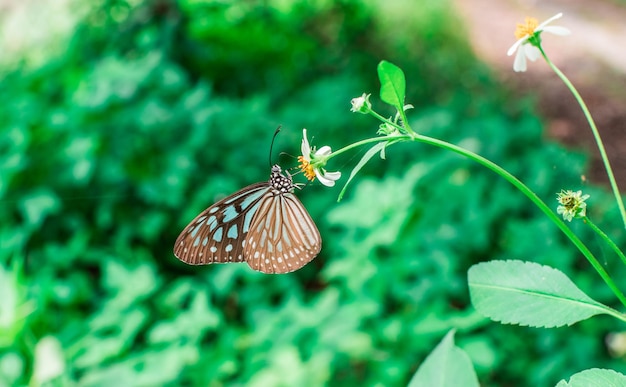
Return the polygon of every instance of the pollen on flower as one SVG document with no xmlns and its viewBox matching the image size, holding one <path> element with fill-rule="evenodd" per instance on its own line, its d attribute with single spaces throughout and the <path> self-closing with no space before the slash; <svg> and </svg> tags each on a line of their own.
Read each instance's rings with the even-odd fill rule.
<svg viewBox="0 0 626 387">
<path fill-rule="evenodd" d="M 585 202 L 591 195 L 583 195 L 581 190 L 575 192 L 571 190 L 561 190 L 561 192 L 557 194 L 557 200 L 560 204 L 557 209 L 557 213 L 563 216 L 564 219 L 571 222 L 572 219 L 578 217 L 585 217 L 587 204 Z"/>
<path fill-rule="evenodd" d="M 309 181 L 313 181 L 316 175 L 315 174 L 313 166 L 302 156 L 298 156 L 298 160 L 300 164 L 299 168 L 304 174 L 304 175 Z"/>
<path fill-rule="evenodd" d="M 526 36 L 530 36 L 534 34 L 535 30 L 538 26 L 538 20 L 534 18 L 530 17 L 526 17 L 525 24 L 521 23 L 518 23 L 516 28 L 515 35 L 516 39 L 520 39 Z"/>
</svg>

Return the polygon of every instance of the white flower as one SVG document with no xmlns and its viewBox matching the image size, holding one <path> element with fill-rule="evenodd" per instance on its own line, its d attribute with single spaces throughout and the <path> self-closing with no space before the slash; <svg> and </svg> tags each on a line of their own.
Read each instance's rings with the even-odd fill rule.
<svg viewBox="0 0 626 387">
<path fill-rule="evenodd" d="M 564 219 L 570 222 L 574 218 L 585 217 L 587 204 L 584 202 L 591 196 L 587 194 L 583 195 L 581 190 L 575 192 L 571 190 L 561 190 L 561 192 L 557 194 L 557 200 L 560 204 L 557 208 L 557 213 L 563 216 Z"/>
<path fill-rule="evenodd" d="M 65 360 L 61 344 L 55 337 L 49 336 L 45 336 L 36 344 L 34 354 L 34 366 L 32 378 L 36 383 L 38 385 L 44 385 L 63 374 L 65 371 Z"/>
<path fill-rule="evenodd" d="M 369 100 L 370 94 L 363 93 L 361 97 L 353 98 L 351 101 L 352 108 L 351 109 L 352 112 L 359 112 L 364 114 L 368 113 L 371 109 L 371 104 Z"/>
<path fill-rule="evenodd" d="M 571 33 L 566 27 L 548 26 L 548 24 L 564 15 L 560 13 L 539 24 L 535 18 L 526 18 L 525 24 L 518 23 L 515 33 L 517 40 L 508 50 L 507 55 L 510 56 L 517 51 L 514 62 L 514 71 L 518 72 L 522 72 L 526 71 L 526 58 L 534 62 L 541 54 L 537 46 L 540 45 L 540 36 L 541 32 L 548 32 L 553 34 L 563 36 Z"/>
<path fill-rule="evenodd" d="M 334 186 L 336 181 L 341 177 L 341 172 L 327 172 L 323 167 L 325 164 L 326 156 L 330 155 L 333 152 L 329 146 L 324 146 L 317 150 L 312 149 L 309 144 L 306 133 L 306 129 L 303 129 L 303 138 L 301 147 L 302 155 L 297 158 L 300 163 L 300 168 L 303 172 L 306 178 L 311 181 L 316 177 L 317 177 L 322 184 L 329 187 Z"/>
</svg>

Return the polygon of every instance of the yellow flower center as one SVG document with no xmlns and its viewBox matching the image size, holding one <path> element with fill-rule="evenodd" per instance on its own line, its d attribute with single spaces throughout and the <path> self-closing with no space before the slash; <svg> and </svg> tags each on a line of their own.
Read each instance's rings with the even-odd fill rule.
<svg viewBox="0 0 626 387">
<path fill-rule="evenodd" d="M 310 181 L 313 181 L 315 177 L 315 174 L 313 166 L 306 160 L 305 160 L 303 156 L 298 156 L 298 160 L 300 164 L 299 169 L 303 172 L 305 177 Z"/>
<path fill-rule="evenodd" d="M 575 198 L 571 196 L 565 196 L 560 199 L 560 203 L 568 209 L 572 209 L 577 206 L 578 203 L 577 202 Z"/>
<path fill-rule="evenodd" d="M 538 20 L 534 18 L 528 17 L 525 20 L 525 24 L 521 23 L 518 23 L 516 28 L 515 35 L 516 39 L 521 39 L 524 37 L 533 35 L 538 25 Z"/>
</svg>

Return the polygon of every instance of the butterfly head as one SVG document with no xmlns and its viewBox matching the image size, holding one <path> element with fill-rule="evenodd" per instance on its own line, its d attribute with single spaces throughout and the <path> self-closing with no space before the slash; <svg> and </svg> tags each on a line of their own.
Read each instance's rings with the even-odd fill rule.
<svg viewBox="0 0 626 387">
<path fill-rule="evenodd" d="M 287 171 L 285 176 L 282 172 L 282 168 L 278 165 L 273 165 L 269 183 L 272 188 L 282 194 L 287 193 L 293 192 L 297 185 L 293 183 L 291 175 Z"/>
</svg>

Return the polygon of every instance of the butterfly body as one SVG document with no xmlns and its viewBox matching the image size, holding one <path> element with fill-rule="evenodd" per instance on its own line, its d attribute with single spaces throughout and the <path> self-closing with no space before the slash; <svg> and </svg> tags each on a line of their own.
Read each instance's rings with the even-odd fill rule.
<svg viewBox="0 0 626 387">
<path fill-rule="evenodd" d="M 253 184 L 217 202 L 198 215 L 183 231 L 177 239 L 174 248 L 174 253 L 180 260 L 189 264 L 199 265 L 213 263 L 246 262 L 252 269 L 266 273 L 286 273 L 299 269 L 316 257 L 321 249 L 321 238 L 317 227 L 300 201 L 293 193 L 296 186 L 288 172 L 285 176 L 278 165 L 274 165 L 268 182 Z"/>
</svg>

